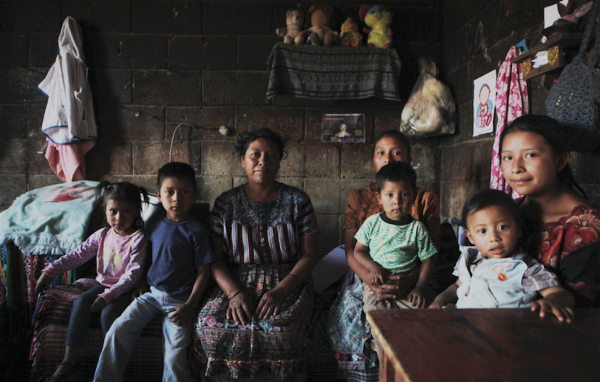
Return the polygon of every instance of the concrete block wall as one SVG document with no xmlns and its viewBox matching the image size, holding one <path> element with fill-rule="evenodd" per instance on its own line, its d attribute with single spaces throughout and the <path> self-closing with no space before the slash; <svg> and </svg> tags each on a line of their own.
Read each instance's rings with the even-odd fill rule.
<svg viewBox="0 0 600 382">
<path fill-rule="evenodd" d="M 6 209 L 17 196 L 29 190 L 60 182 L 43 157 L 45 139 L 40 130 L 47 99 L 36 89 L 55 60 L 58 37 L 63 20 L 70 15 L 80 23 L 98 127 L 98 143 L 86 156 L 88 177 L 94 180 L 129 181 L 154 189 L 156 171 L 170 159 L 189 163 L 196 169 L 201 201 L 212 203 L 221 192 L 244 182 L 244 172 L 232 150 L 232 136 L 224 137 L 216 130 L 224 125 L 234 133 L 267 125 L 288 138 L 288 157 L 281 163 L 280 180 L 303 189 L 312 197 L 321 228 L 321 249 L 330 249 L 340 242 L 346 197 L 350 191 L 368 184 L 373 177 L 371 144 L 374 136 L 387 129 L 398 127 L 403 103 L 375 99 L 327 102 L 279 96 L 267 105 L 265 98 L 268 76 L 266 62 L 273 45 L 283 39 L 274 34 L 275 28 L 285 26 L 285 11 L 299 6 L 306 11 L 312 1 L 152 0 L 5 0 L 0 3 L 0 169 L 0 210 Z M 336 9 L 336 30 L 349 15 L 357 20 L 361 3 L 385 3 L 395 11 L 393 26 L 395 48 L 403 62 L 400 83 L 402 99 L 407 99 L 418 75 L 417 58 L 425 54 L 440 63 L 442 56 L 442 0 L 398 0 L 394 1 L 325 1 Z M 327 144 L 319 141 L 322 113 L 366 113 L 367 142 L 363 144 Z M 438 141 L 415 141 L 413 155 L 421 185 L 439 193 L 439 169 L 434 158 Z"/>
<path fill-rule="evenodd" d="M 441 217 L 459 217 L 465 200 L 472 192 L 489 187 L 491 160 L 494 134 L 487 134 L 473 138 L 473 80 L 493 70 L 498 70 L 505 58 L 510 47 L 527 38 L 530 48 L 540 43 L 543 27 L 543 8 L 557 2 L 553 0 L 522 1 L 490 0 L 446 0 L 443 5 L 443 58 L 442 75 L 452 89 L 457 106 L 457 132 L 453 135 L 438 139 L 439 144 L 435 150 L 436 178 L 440 183 Z M 570 162 L 577 181 L 582 185 L 591 201 L 600 204 L 600 155 L 574 154 Z M 549 93 L 542 85 L 542 76 L 528 80 L 531 114 L 546 114 L 545 101 Z"/>
</svg>

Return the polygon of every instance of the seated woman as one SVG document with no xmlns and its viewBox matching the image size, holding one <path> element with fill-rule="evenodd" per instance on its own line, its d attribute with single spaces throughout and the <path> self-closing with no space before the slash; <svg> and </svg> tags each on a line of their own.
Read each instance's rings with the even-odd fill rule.
<svg viewBox="0 0 600 382">
<path fill-rule="evenodd" d="M 207 380 L 215 380 L 231 378 L 290 381 L 305 378 L 303 371 L 309 323 L 312 315 L 314 295 L 310 273 L 317 261 L 317 220 L 310 198 L 303 191 L 275 181 L 284 153 L 284 141 L 279 135 L 266 128 L 240 134 L 234 146 L 247 175 L 247 182 L 224 193 L 215 201 L 211 218 L 211 225 L 214 236 L 213 246 L 215 253 L 222 260 L 212 263 L 211 272 L 219 287 L 212 294 L 200 312 L 195 331 L 195 343 L 200 342 L 202 346 L 195 349 L 205 358 Z"/>
<path fill-rule="evenodd" d="M 525 222 L 523 229 L 524 249 L 551 271 L 557 275 L 561 284 L 575 296 L 576 307 L 588 307 L 600 305 L 599 297 L 600 291 L 600 210 L 586 200 L 584 192 L 574 179 L 568 163 L 570 155 L 569 151 L 576 149 L 579 144 L 572 139 L 568 129 L 549 117 L 541 115 L 525 115 L 514 120 L 502 133 L 500 140 L 500 159 L 502 174 L 512 188 L 524 197 L 518 201 L 521 214 Z"/>
<path fill-rule="evenodd" d="M 349 195 L 345 213 L 344 230 L 346 258 L 351 269 L 346 276 L 341 292 L 331 308 L 328 323 L 329 335 L 340 367 L 348 381 L 378 381 L 377 355 L 371 348 L 371 329 L 363 312 L 363 281 L 371 286 L 371 290 L 378 295 L 380 299 L 405 297 L 418 280 L 419 268 L 407 275 L 390 277 L 387 285 L 378 287 L 370 284 L 369 272 L 358 263 L 354 256 L 354 249 L 357 241 L 354 237 L 360 227 L 369 216 L 383 211 L 377 197 L 376 182 L 354 191 Z M 386 164 L 398 161 L 411 163 L 410 140 L 398 130 L 388 130 L 375 139 L 373 162 L 376 173 Z M 411 211 L 411 217 L 424 223 L 435 245 L 438 245 L 441 232 L 439 212 L 439 202 L 434 193 L 418 188 Z M 413 305 L 405 300 L 407 309 Z M 433 293 L 428 302 L 433 300 Z"/>
</svg>

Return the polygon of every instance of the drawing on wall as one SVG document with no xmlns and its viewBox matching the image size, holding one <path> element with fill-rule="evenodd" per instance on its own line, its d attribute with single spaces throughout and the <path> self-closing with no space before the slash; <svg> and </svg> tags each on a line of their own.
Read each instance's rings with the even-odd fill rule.
<svg viewBox="0 0 600 382">
<path fill-rule="evenodd" d="M 365 142 L 365 114 L 322 114 L 322 142 Z"/>
<path fill-rule="evenodd" d="M 474 110 L 474 119 L 473 136 L 476 136 L 493 132 L 494 109 L 495 107 L 494 103 L 496 94 L 495 88 L 496 78 L 496 71 L 494 70 L 485 75 L 474 80 L 474 96 L 473 100 Z"/>
</svg>

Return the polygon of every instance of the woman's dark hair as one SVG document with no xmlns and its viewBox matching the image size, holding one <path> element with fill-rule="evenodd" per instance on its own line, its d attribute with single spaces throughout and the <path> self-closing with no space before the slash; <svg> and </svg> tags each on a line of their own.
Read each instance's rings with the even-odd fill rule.
<svg viewBox="0 0 600 382">
<path fill-rule="evenodd" d="M 186 163 L 180 162 L 169 162 L 161 167 L 158 172 L 157 179 L 157 183 L 156 190 L 159 191 L 165 178 L 171 177 L 183 180 L 186 180 L 193 186 L 194 192 L 198 191 L 194 169 L 190 165 Z"/>
<path fill-rule="evenodd" d="M 579 151 L 578 147 L 574 146 L 572 141 L 566 128 L 553 118 L 543 115 L 532 115 L 523 115 L 516 119 L 508 126 L 501 133 L 499 149 L 500 162 L 502 162 L 502 147 L 505 137 L 514 132 L 527 132 L 536 134 L 542 136 L 557 155 L 567 152 L 574 151 Z M 557 173 L 557 177 L 560 182 L 573 190 L 580 193 L 583 197 L 587 199 L 585 192 L 575 180 L 568 163 Z"/>
<path fill-rule="evenodd" d="M 288 155 L 285 151 L 285 139 L 279 134 L 265 127 L 254 130 L 240 133 L 239 133 L 234 143 L 234 153 L 238 154 L 240 157 L 244 157 L 248 148 L 252 142 L 258 139 L 265 139 L 270 141 L 276 145 L 281 159 L 283 159 Z"/>
<path fill-rule="evenodd" d="M 390 129 L 384 132 L 377 137 L 374 142 L 373 149 L 373 153 L 377 147 L 377 143 L 382 139 L 386 137 L 391 137 L 396 139 L 404 145 L 407 151 L 409 158 L 411 154 L 411 143 L 409 139 L 406 135 L 401 132 L 397 130 Z"/>
<path fill-rule="evenodd" d="M 468 229 L 467 224 L 468 215 L 469 216 L 479 211 L 492 207 L 505 207 L 513 217 L 519 229 L 522 227 L 522 220 L 519 211 L 518 206 L 511 196 L 502 191 L 493 189 L 487 189 L 473 193 L 467 200 L 462 210 L 461 223 L 464 227 Z"/>
<path fill-rule="evenodd" d="M 376 175 L 377 190 L 380 194 L 386 182 L 398 182 L 403 181 L 408 183 L 415 194 L 417 191 L 417 187 L 416 182 L 417 176 L 415 171 L 410 164 L 403 162 L 393 162 L 383 166 Z"/>
<path fill-rule="evenodd" d="M 95 193 L 97 204 L 101 204 L 103 209 L 105 208 L 109 200 L 116 200 L 130 203 L 134 205 L 139 215 L 135 222 L 135 224 L 139 227 L 143 226 L 143 221 L 141 216 L 142 210 L 142 201 L 148 204 L 149 200 L 148 195 L 145 189 L 129 182 L 111 183 L 107 181 L 102 181 L 95 187 Z"/>
</svg>

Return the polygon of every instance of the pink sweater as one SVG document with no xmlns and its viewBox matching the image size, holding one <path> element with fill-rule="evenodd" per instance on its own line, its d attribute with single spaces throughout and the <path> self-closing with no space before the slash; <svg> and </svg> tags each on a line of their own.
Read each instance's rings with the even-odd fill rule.
<svg viewBox="0 0 600 382">
<path fill-rule="evenodd" d="M 42 271 L 53 277 L 61 273 L 78 267 L 97 255 L 97 275 L 96 280 L 101 284 L 109 288 L 99 295 L 109 303 L 114 299 L 133 288 L 142 275 L 146 254 L 146 248 L 147 242 L 144 231 L 140 229 L 128 236 L 120 236 L 111 228 L 106 227 L 97 231 L 78 247 L 51 264 Z"/>
</svg>

